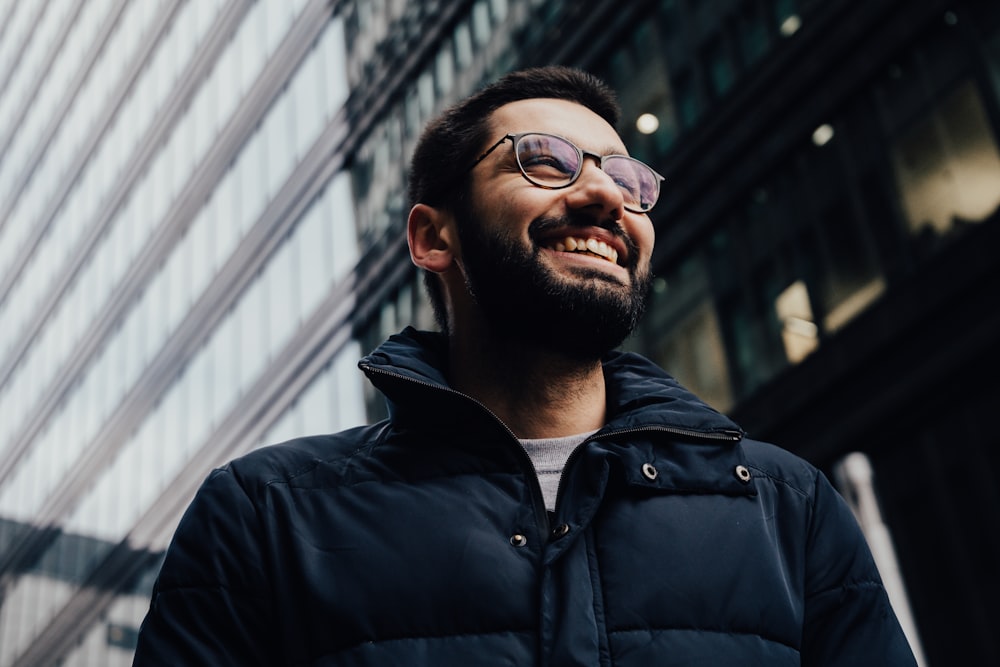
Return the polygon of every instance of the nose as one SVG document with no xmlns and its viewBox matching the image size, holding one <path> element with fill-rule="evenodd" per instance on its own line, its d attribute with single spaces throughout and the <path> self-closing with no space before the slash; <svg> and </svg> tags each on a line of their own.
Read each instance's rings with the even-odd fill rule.
<svg viewBox="0 0 1000 667">
<path fill-rule="evenodd" d="M 586 154 L 579 178 L 567 189 L 567 204 L 574 209 L 592 211 L 594 216 L 603 219 L 611 219 L 617 221 L 623 219 L 625 213 L 624 204 L 624 197 L 621 189 L 608 174 L 601 169 L 599 156 Z"/>
</svg>

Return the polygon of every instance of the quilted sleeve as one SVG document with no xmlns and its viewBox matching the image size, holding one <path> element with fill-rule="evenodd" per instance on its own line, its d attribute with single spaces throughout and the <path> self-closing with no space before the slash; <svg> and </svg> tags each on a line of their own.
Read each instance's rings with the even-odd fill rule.
<svg viewBox="0 0 1000 667">
<path fill-rule="evenodd" d="M 249 498 L 228 469 L 218 469 L 209 476 L 186 511 L 173 537 L 154 587 L 150 607 L 140 629 L 134 667 L 170 666 L 269 665 L 278 663 L 269 640 L 274 635 L 268 589 L 261 561 L 261 531 L 256 511 Z"/>
<path fill-rule="evenodd" d="M 865 538 L 846 503 L 821 472 L 817 472 L 807 546 L 805 618 L 802 642 L 802 666 L 814 667 L 916 666 L 916 662 L 891 606 Z"/>
</svg>

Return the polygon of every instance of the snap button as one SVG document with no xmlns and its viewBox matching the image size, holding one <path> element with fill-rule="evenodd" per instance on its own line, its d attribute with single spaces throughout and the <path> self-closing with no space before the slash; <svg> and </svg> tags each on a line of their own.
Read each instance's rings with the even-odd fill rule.
<svg viewBox="0 0 1000 667">
<path fill-rule="evenodd" d="M 648 463 L 644 463 L 642 466 L 642 473 L 645 477 L 651 481 L 656 479 L 658 475 L 658 471 L 652 464 Z"/>
<path fill-rule="evenodd" d="M 552 529 L 552 536 L 555 538 L 560 538 L 564 536 L 569 533 L 570 529 L 569 525 L 564 523 L 559 525 Z"/>
<path fill-rule="evenodd" d="M 527 539 L 524 535 L 520 534 L 515 534 L 509 538 L 510 544 L 515 547 L 524 547 L 527 543 Z"/>
<path fill-rule="evenodd" d="M 747 467 L 742 465 L 738 465 L 735 469 L 735 475 L 740 481 L 744 483 L 748 483 L 751 478 L 751 474 Z"/>
</svg>

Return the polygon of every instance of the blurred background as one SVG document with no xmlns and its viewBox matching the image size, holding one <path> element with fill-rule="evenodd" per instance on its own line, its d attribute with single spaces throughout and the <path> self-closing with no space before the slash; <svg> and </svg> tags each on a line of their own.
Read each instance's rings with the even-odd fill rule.
<svg viewBox="0 0 1000 667">
<path fill-rule="evenodd" d="M 212 467 L 265 444 L 380 419 L 385 410 L 355 366 L 358 358 L 407 323 L 430 329 L 433 320 L 405 248 L 405 168 L 419 130 L 443 107 L 511 68 L 548 63 L 574 64 L 598 74 L 620 92 L 625 114 L 620 131 L 631 152 L 667 177 L 653 218 L 657 233 L 654 297 L 643 327 L 626 346 L 648 355 L 757 438 L 772 440 L 827 471 L 860 516 L 924 665 L 988 665 L 1000 651 L 1000 458 L 998 369 L 1000 266 L 1000 4 L 992 0 L 241 0 L 0 0 L 0 665 L 128 666 L 155 572 L 182 511 Z"/>
</svg>

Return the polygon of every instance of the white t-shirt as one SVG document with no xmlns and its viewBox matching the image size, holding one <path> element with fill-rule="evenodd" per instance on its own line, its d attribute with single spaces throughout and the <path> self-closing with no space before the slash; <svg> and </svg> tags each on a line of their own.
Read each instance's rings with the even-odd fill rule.
<svg viewBox="0 0 1000 667">
<path fill-rule="evenodd" d="M 537 472 L 547 511 L 554 511 L 559 481 L 562 471 L 571 452 L 588 437 L 597 431 L 590 432 L 555 438 L 519 439 L 528 454 Z"/>
</svg>

